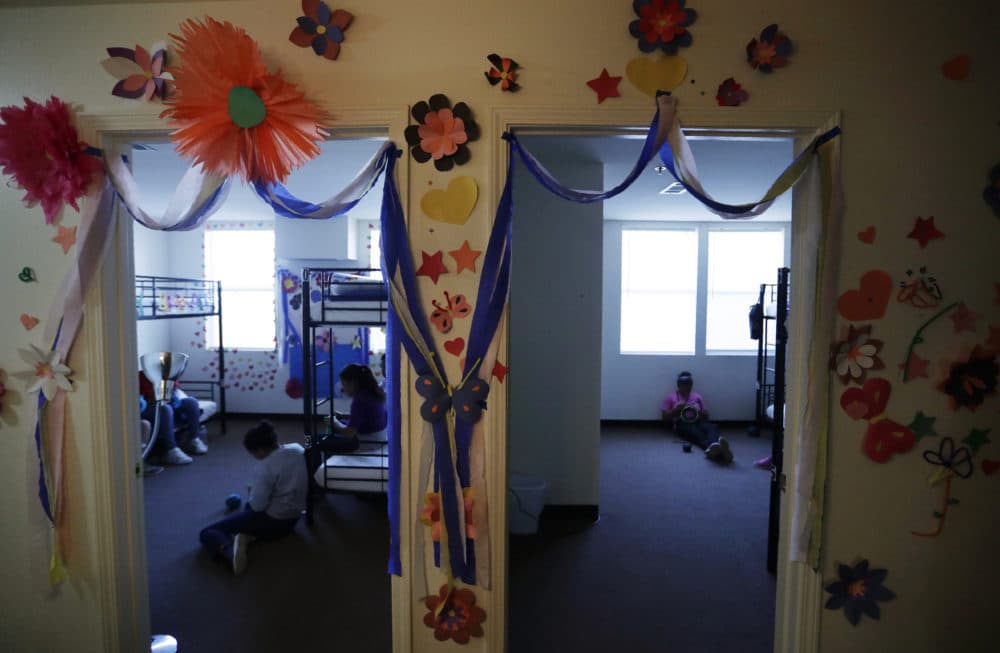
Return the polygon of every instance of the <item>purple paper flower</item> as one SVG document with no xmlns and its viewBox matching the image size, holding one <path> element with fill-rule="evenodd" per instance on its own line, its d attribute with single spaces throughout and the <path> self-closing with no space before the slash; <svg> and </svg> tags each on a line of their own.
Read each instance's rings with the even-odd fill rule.
<svg viewBox="0 0 1000 653">
<path fill-rule="evenodd" d="M 723 81 L 718 88 L 717 94 L 716 98 L 719 106 L 726 106 L 735 107 L 748 100 L 749 94 L 731 77 Z"/>
<path fill-rule="evenodd" d="M 652 52 L 658 48 L 669 54 L 676 54 L 678 48 L 691 46 L 692 36 L 686 28 L 695 22 L 697 14 L 694 10 L 685 8 L 686 0 L 633 0 L 633 10 L 639 18 L 630 23 L 629 32 L 637 39 L 639 49 L 644 52 Z"/>
<path fill-rule="evenodd" d="M 857 625 L 863 613 L 876 621 L 881 617 L 878 602 L 888 601 L 896 597 L 894 592 L 882 585 L 888 573 L 885 569 L 869 569 L 869 560 L 861 560 L 854 568 L 841 564 L 838 567 L 839 580 L 828 584 L 824 589 L 832 595 L 824 606 L 828 609 L 835 610 L 843 609 L 847 620 L 853 625 Z"/>
<path fill-rule="evenodd" d="M 991 171 L 989 175 L 990 183 L 983 191 L 983 197 L 986 203 L 992 208 L 995 215 L 1000 218 L 1000 162 Z"/>
<path fill-rule="evenodd" d="M 106 70 L 120 80 L 112 89 L 112 94 L 123 98 L 152 100 L 154 96 L 162 100 L 166 99 L 168 92 L 168 82 L 173 79 L 170 73 L 165 71 L 166 57 L 166 47 L 162 42 L 152 45 L 152 53 L 139 45 L 132 49 L 121 47 L 110 47 L 106 49 L 111 59 L 105 60 L 102 64 Z"/>
<path fill-rule="evenodd" d="M 792 47 L 792 43 L 786 35 L 778 31 L 778 24 L 770 24 L 762 31 L 759 39 L 753 39 L 746 45 L 747 59 L 751 67 L 770 74 L 774 68 L 786 66 Z"/>
</svg>

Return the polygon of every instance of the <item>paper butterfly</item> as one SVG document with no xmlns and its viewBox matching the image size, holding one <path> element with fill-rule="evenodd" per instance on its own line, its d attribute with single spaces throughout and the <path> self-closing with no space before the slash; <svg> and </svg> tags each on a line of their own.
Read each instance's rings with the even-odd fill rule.
<svg viewBox="0 0 1000 653">
<path fill-rule="evenodd" d="M 921 267 L 916 278 L 912 270 L 906 270 L 907 279 L 900 282 L 900 290 L 897 296 L 897 302 L 908 303 L 917 308 L 932 308 L 937 306 L 942 298 L 942 293 L 934 276 L 926 276 L 926 267 Z"/>
<path fill-rule="evenodd" d="M 442 306 L 438 301 L 434 300 L 431 302 L 435 309 L 430 316 L 430 320 L 441 333 L 448 333 L 452 329 L 453 323 L 453 319 L 468 317 L 472 311 L 472 307 L 467 301 L 464 295 L 458 294 L 452 297 L 446 290 L 444 294 L 447 306 Z"/>
<path fill-rule="evenodd" d="M 417 377 L 416 390 L 425 400 L 420 410 L 422 416 L 427 422 L 436 423 L 446 416 L 449 409 L 454 408 L 457 418 L 474 424 L 478 422 L 486 405 L 486 401 L 489 391 L 489 384 L 477 378 L 470 378 L 461 387 L 454 389 L 451 396 L 434 375 L 427 374 Z"/>
</svg>

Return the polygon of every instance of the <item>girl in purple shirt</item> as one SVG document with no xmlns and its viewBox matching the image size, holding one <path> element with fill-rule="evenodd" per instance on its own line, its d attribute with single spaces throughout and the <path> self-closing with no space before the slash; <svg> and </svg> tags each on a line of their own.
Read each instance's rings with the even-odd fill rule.
<svg viewBox="0 0 1000 653">
<path fill-rule="evenodd" d="M 684 371 L 677 376 L 677 390 L 666 396 L 661 407 L 661 412 L 664 423 L 672 427 L 682 438 L 704 450 L 706 457 L 714 462 L 725 463 L 731 462 L 733 457 L 728 441 L 719 435 L 717 426 L 709 422 L 704 400 L 700 394 L 693 391 L 693 378 L 690 372 Z"/>
<path fill-rule="evenodd" d="M 352 398 L 350 413 L 346 415 L 338 413 L 331 422 L 333 434 L 322 441 L 321 447 L 329 453 L 342 453 L 356 450 L 359 445 L 359 437 L 382 431 L 387 427 L 387 416 L 385 402 L 385 393 L 378 383 L 369 367 L 350 363 L 342 369 L 339 377 L 344 393 Z"/>
</svg>

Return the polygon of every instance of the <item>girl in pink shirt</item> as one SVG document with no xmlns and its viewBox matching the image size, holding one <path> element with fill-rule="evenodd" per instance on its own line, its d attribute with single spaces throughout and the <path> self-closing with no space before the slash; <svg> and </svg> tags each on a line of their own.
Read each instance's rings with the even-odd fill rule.
<svg viewBox="0 0 1000 653">
<path fill-rule="evenodd" d="M 682 438 L 704 450 L 706 457 L 714 462 L 725 463 L 731 462 L 733 457 L 728 441 L 719 435 L 717 425 L 708 422 L 708 416 L 703 397 L 693 390 L 693 378 L 690 372 L 684 371 L 677 376 L 677 390 L 667 395 L 662 403 L 661 412 L 664 423 L 672 427 Z"/>
</svg>

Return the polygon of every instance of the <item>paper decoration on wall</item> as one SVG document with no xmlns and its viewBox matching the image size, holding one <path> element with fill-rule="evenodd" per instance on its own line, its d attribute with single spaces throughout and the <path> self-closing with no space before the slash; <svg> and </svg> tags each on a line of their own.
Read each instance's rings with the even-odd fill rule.
<svg viewBox="0 0 1000 653">
<path fill-rule="evenodd" d="M 437 492 L 426 492 L 420 517 L 420 521 L 431 528 L 432 541 L 439 542 L 441 538 L 441 495 Z M 464 519 L 466 530 L 466 536 L 471 539 L 475 539 L 476 532 L 473 520 L 474 507 L 473 492 L 472 488 L 463 488 Z"/>
<path fill-rule="evenodd" d="M 412 156 L 419 164 L 433 159 L 435 168 L 440 171 L 447 171 L 452 169 L 454 165 L 463 165 L 471 159 L 471 153 L 466 143 L 479 139 L 479 129 L 472 116 L 471 109 L 463 102 L 459 102 L 452 108 L 450 101 L 443 93 L 431 96 L 428 102 L 420 101 L 411 110 L 411 115 L 418 124 L 406 127 L 404 134 Z"/>
<path fill-rule="evenodd" d="M 468 240 L 465 240 L 460 248 L 448 252 L 450 257 L 456 262 L 456 268 L 455 273 L 458 274 L 465 270 L 469 270 L 474 273 L 476 272 L 476 260 L 483 253 L 479 250 L 475 250 L 470 247 Z"/>
<path fill-rule="evenodd" d="M 966 359 L 951 364 L 948 377 L 937 387 L 948 396 L 951 409 L 967 408 L 973 412 L 981 406 L 987 398 L 995 395 L 998 381 L 998 371 L 997 354 L 977 345 Z"/>
<path fill-rule="evenodd" d="M 504 382 L 509 370 L 510 369 L 498 360 L 496 360 L 492 371 L 491 376 L 497 379 L 500 383 Z"/>
<path fill-rule="evenodd" d="M 943 295 L 935 277 L 928 275 L 925 267 L 921 267 L 916 275 L 912 269 L 906 270 L 906 278 L 900 282 L 900 288 L 896 298 L 898 302 L 908 304 L 919 309 L 934 308 L 938 306 Z"/>
<path fill-rule="evenodd" d="M 870 619 L 880 620 L 880 608 L 878 603 L 892 600 L 896 597 L 895 593 L 883 585 L 888 573 L 886 569 L 869 569 L 869 561 L 864 559 L 852 567 L 842 564 L 838 565 L 838 580 L 826 585 L 825 590 L 831 594 L 825 605 L 825 609 L 838 610 L 843 609 L 846 618 L 853 626 L 857 626 L 862 615 L 867 615 Z"/>
<path fill-rule="evenodd" d="M 949 508 L 960 503 L 958 499 L 952 496 L 952 479 L 957 476 L 962 479 L 966 479 L 972 474 L 974 469 L 971 450 L 965 446 L 956 448 L 952 437 L 944 437 L 940 440 L 937 450 L 931 449 L 924 451 L 923 458 L 927 462 L 938 469 L 929 477 L 928 482 L 931 486 L 944 485 L 941 508 L 932 513 L 937 522 L 935 529 L 930 531 L 910 531 L 914 535 L 920 537 L 938 537 L 943 531 Z"/>
<path fill-rule="evenodd" d="M 1000 460 L 994 460 L 986 459 L 982 461 L 981 466 L 983 473 L 988 476 L 991 476 L 997 473 L 1000 469 Z"/>
<path fill-rule="evenodd" d="M 941 65 L 942 74 L 949 79 L 958 81 L 965 80 L 969 75 L 971 64 L 969 56 L 965 54 L 961 54 L 946 61 Z"/>
<path fill-rule="evenodd" d="M 875 378 L 866 381 L 861 388 L 849 388 L 841 395 L 840 404 L 845 413 L 853 419 L 869 421 L 862 445 L 863 453 L 875 462 L 885 463 L 896 453 L 903 453 L 912 449 L 916 441 L 915 433 L 908 427 L 886 418 L 886 409 L 891 391 L 891 384 L 886 379 Z"/>
<path fill-rule="evenodd" d="M 618 86 L 622 78 L 621 76 L 610 76 L 606 68 L 603 68 L 600 75 L 596 78 L 587 81 L 587 85 L 596 92 L 598 104 L 603 103 L 604 100 L 610 97 L 620 97 Z"/>
<path fill-rule="evenodd" d="M 433 220 L 456 225 L 466 224 L 478 200 L 478 185 L 474 178 L 467 176 L 458 176 L 450 181 L 446 190 L 428 190 L 422 197 L 420 203 L 421 209 L 426 216 Z"/>
<path fill-rule="evenodd" d="M 930 361 L 921 357 L 915 351 L 911 351 L 906 361 L 898 366 L 903 370 L 903 380 L 905 382 L 919 378 L 929 378 L 928 373 L 928 368 Z"/>
<path fill-rule="evenodd" d="M 236 350 L 227 350 L 223 386 L 227 389 L 243 392 L 265 392 L 273 389 L 278 370 L 277 356 L 274 352 L 260 351 L 240 353 Z M 217 378 L 218 361 L 214 358 L 202 367 L 202 371 L 207 373 L 212 381 Z"/>
<path fill-rule="evenodd" d="M 72 373 L 71 369 L 62 363 L 60 351 L 45 351 L 32 344 L 26 349 L 18 349 L 19 354 L 24 362 L 28 364 L 30 369 L 26 371 L 16 372 L 12 375 L 26 382 L 26 391 L 30 393 L 41 391 L 45 398 L 50 401 L 54 399 L 58 390 L 70 392 L 74 389 L 69 378 Z"/>
<path fill-rule="evenodd" d="M 454 339 L 446 341 L 444 344 L 444 348 L 446 351 L 454 356 L 459 357 L 465 349 L 465 340 L 460 337 Z"/>
<path fill-rule="evenodd" d="M 421 416 L 427 421 L 433 423 L 438 422 L 445 418 L 450 408 L 454 408 L 456 418 L 473 424 L 477 422 L 486 406 L 486 402 L 489 392 L 489 384 L 477 378 L 470 378 L 459 387 L 449 392 L 433 374 L 426 374 L 418 377 L 415 387 L 419 395 L 425 399 L 421 407 Z"/>
<path fill-rule="evenodd" d="M 918 241 L 921 249 L 924 249 L 930 241 L 944 237 L 946 235 L 935 227 L 934 223 L 934 215 L 925 219 L 918 216 L 915 220 L 915 224 L 913 228 L 906 236 Z"/>
<path fill-rule="evenodd" d="M 884 368 L 884 363 L 878 355 L 884 341 L 871 337 L 872 325 L 868 324 L 857 328 L 853 325 L 849 325 L 847 337 L 842 341 L 834 343 L 831 347 L 829 366 L 835 372 L 843 384 L 855 383 L 861 385 L 864 381 L 869 370 L 880 370 Z"/>
<path fill-rule="evenodd" d="M 918 441 L 924 437 L 937 435 L 934 424 L 937 418 L 926 415 L 921 411 L 918 411 L 908 426 L 913 431 L 915 436 Z"/>
<path fill-rule="evenodd" d="M 18 279 L 25 283 L 29 283 L 37 280 L 33 268 L 26 266 L 18 273 Z"/>
<path fill-rule="evenodd" d="M 989 334 L 984 344 L 986 349 L 994 353 L 1000 353 L 1000 326 L 996 325 L 989 325 Z"/>
<path fill-rule="evenodd" d="M 517 92 L 520 88 L 519 84 L 516 82 L 518 65 L 513 59 L 502 57 L 496 53 L 492 53 L 486 57 L 493 67 L 484 73 L 487 80 L 493 87 L 499 84 L 502 91 Z"/>
<path fill-rule="evenodd" d="M 467 301 L 465 296 L 461 294 L 450 295 L 446 290 L 444 293 L 445 302 L 443 304 L 435 300 L 431 302 L 434 308 L 429 317 L 430 321 L 440 333 L 447 333 L 451 331 L 454 319 L 466 318 L 472 314 L 472 307 Z"/>
<path fill-rule="evenodd" d="M 749 93 L 740 86 L 732 77 L 724 80 L 718 87 L 716 98 L 719 106 L 727 106 L 734 107 L 739 106 L 749 98 Z"/>
<path fill-rule="evenodd" d="M 659 48 L 669 54 L 675 54 L 680 47 L 689 47 L 692 42 L 692 34 L 686 29 L 697 20 L 696 10 L 685 8 L 686 0 L 633 0 L 633 9 L 638 18 L 629 24 L 629 33 L 637 39 L 639 49 L 644 52 L 651 52 Z"/>
<path fill-rule="evenodd" d="M 171 138 L 182 156 L 202 165 L 207 172 L 227 177 L 238 176 L 247 181 L 268 184 L 284 181 L 292 170 L 320 154 L 319 144 L 327 135 L 319 126 L 320 110 L 279 73 L 268 72 L 257 44 L 242 28 L 207 17 L 201 22 L 189 19 L 180 25 L 181 35 L 172 35 L 179 63 L 173 67 L 175 93 L 164 102 L 169 108 L 160 115 L 167 118 L 172 129 Z"/>
<path fill-rule="evenodd" d="M 53 224 L 65 203 L 79 211 L 77 200 L 85 196 L 93 178 L 103 171 L 103 163 L 89 146 L 80 140 L 71 119 L 69 107 L 61 100 L 53 96 L 42 105 L 26 97 L 24 107 L 8 106 L 0 108 L 0 166 L 4 174 L 11 176 L 15 185 L 25 191 L 22 202 L 30 208 L 41 203 L 47 224 Z"/>
<path fill-rule="evenodd" d="M 324 2 L 317 0 L 302 0 L 302 7 L 303 15 L 296 19 L 298 24 L 290 34 L 289 39 L 292 43 L 300 47 L 311 47 L 315 54 L 324 57 L 329 60 L 335 60 L 338 56 L 345 37 L 344 32 L 352 22 L 353 14 L 341 9 L 333 10 Z"/>
<path fill-rule="evenodd" d="M 74 246 L 76 242 L 77 230 L 76 226 L 68 228 L 58 224 L 57 229 L 57 234 L 51 238 L 51 241 L 59 244 L 62 249 L 64 254 L 68 253 L 70 249 Z"/>
<path fill-rule="evenodd" d="M 167 51 L 165 43 L 157 42 L 148 50 L 137 44 L 134 49 L 122 47 L 107 47 L 108 58 L 100 64 L 110 74 L 120 81 L 111 90 L 112 95 L 128 99 L 141 99 L 151 101 L 154 97 L 164 101 L 169 94 L 169 83 L 173 78 L 166 66 Z"/>
<path fill-rule="evenodd" d="M 923 332 L 936 321 L 954 309 L 958 305 L 958 301 L 945 307 L 930 318 L 919 327 L 913 337 L 907 351 L 907 356 L 904 362 L 901 366 L 903 370 L 903 381 L 906 382 L 914 378 L 927 377 L 927 368 L 929 361 L 920 357 L 916 352 L 916 346 L 923 343 Z"/>
<path fill-rule="evenodd" d="M 436 286 L 439 276 L 448 272 L 443 262 L 443 254 L 440 250 L 431 256 L 422 250 L 422 262 L 420 266 L 416 271 L 416 276 L 425 276 L 430 278 Z"/>
<path fill-rule="evenodd" d="M 969 309 L 962 301 L 949 317 L 953 324 L 954 333 L 973 332 L 977 331 L 977 321 L 983 316 Z"/>
<path fill-rule="evenodd" d="M 984 445 L 993 442 L 987 437 L 991 430 L 992 429 L 977 429 L 973 428 L 966 437 L 961 440 L 962 443 L 968 446 L 973 455 L 977 454 L 980 448 Z"/>
<path fill-rule="evenodd" d="M 453 640 L 457 644 L 467 644 L 471 637 L 483 637 L 484 633 L 482 623 L 486 618 L 486 611 L 476 604 L 475 594 L 467 588 L 451 588 L 447 583 L 440 587 L 439 595 L 425 597 L 424 604 L 428 611 L 424 616 L 423 621 L 426 626 L 434 630 L 434 638 L 439 641 Z"/>
<path fill-rule="evenodd" d="M 850 321 L 860 321 L 881 319 L 884 315 L 892 292 L 893 282 L 891 275 L 887 272 L 882 270 L 870 270 L 861 277 L 859 288 L 846 291 L 838 298 L 838 311 L 842 317 Z"/>
<path fill-rule="evenodd" d="M 778 30 L 777 24 L 771 24 L 764 28 L 761 33 L 759 39 L 752 39 L 746 46 L 747 60 L 751 67 L 765 73 L 772 73 L 774 68 L 784 67 L 788 62 L 788 58 L 792 49 L 792 43 L 786 35 Z"/>
<path fill-rule="evenodd" d="M 857 233 L 858 240 L 865 244 L 871 244 L 874 242 L 876 235 L 876 227 L 870 224 L 866 229 L 862 231 Z"/>
<path fill-rule="evenodd" d="M 680 85 L 683 81 L 687 71 L 687 62 L 682 56 L 662 56 L 655 59 L 644 57 L 637 57 L 630 60 L 626 67 L 626 75 L 630 82 L 640 91 L 651 97 L 655 97 L 658 91 L 669 91 Z"/>
<path fill-rule="evenodd" d="M 1000 162 L 991 169 L 989 176 L 989 185 L 983 191 L 983 196 L 984 200 L 992 209 L 996 217 L 1000 218 Z"/>
<path fill-rule="evenodd" d="M 39 318 L 25 313 L 20 314 L 20 321 L 22 325 L 25 330 L 30 331 L 36 327 L 40 322 Z"/>
</svg>

